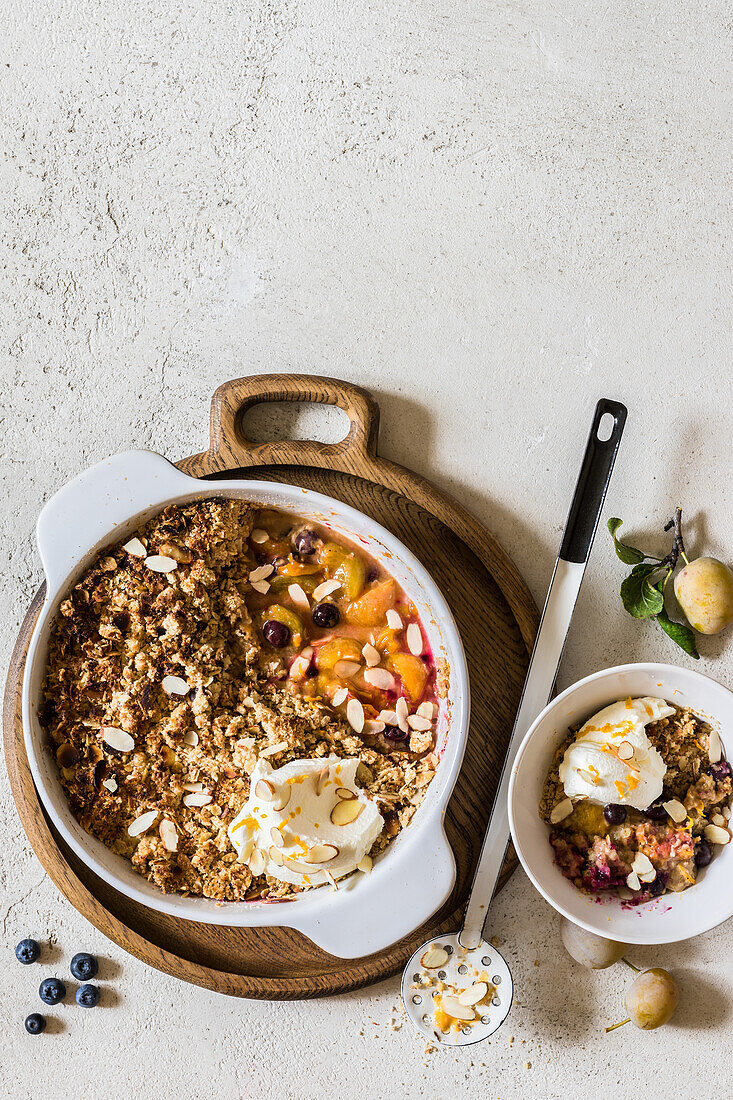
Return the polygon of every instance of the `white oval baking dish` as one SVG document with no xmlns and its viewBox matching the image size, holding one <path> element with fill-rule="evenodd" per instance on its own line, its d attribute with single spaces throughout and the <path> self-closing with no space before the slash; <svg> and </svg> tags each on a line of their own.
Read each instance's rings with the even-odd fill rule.
<svg viewBox="0 0 733 1100">
<path fill-rule="evenodd" d="M 334 499 L 296 486 L 251 480 L 200 481 L 183 474 L 164 458 L 152 452 L 136 450 L 118 454 L 93 466 L 58 491 L 41 512 L 37 526 L 37 542 L 46 577 L 46 596 L 29 645 L 23 680 L 23 720 L 26 751 L 39 796 L 55 828 L 80 859 L 116 890 L 155 910 L 198 922 L 241 927 L 282 925 L 297 929 L 326 951 L 341 958 L 356 958 L 382 950 L 425 922 L 446 901 L 455 881 L 455 862 L 444 832 L 444 812 L 460 770 L 468 731 L 469 681 L 463 648 L 453 617 L 439 589 L 415 556 L 385 529 L 354 509 Z M 449 671 L 449 693 L 440 703 L 436 729 L 441 762 L 425 798 L 411 822 L 377 861 L 370 875 L 353 875 L 335 892 L 323 886 L 288 902 L 224 902 L 166 894 L 133 870 L 130 863 L 83 830 L 70 811 L 38 714 L 50 628 L 61 599 L 101 548 L 124 537 L 165 506 L 212 496 L 238 497 L 294 513 L 311 521 L 329 525 L 339 534 L 363 543 L 402 585 L 418 609 L 436 658 L 446 660 Z"/>
</svg>

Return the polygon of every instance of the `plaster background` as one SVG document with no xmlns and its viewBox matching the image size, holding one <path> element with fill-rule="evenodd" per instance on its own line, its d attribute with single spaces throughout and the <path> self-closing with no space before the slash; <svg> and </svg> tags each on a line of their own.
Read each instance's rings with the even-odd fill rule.
<svg viewBox="0 0 733 1100">
<path fill-rule="evenodd" d="M 731 558 L 730 62 L 727 7 L 719 0 L 586 2 L 346 0 L 169 0 L 163 3 L 2 0 L 0 58 L 0 342 L 2 391 L 0 652 L 5 662 L 40 573 L 31 532 L 42 501 L 82 467 L 116 450 L 149 445 L 175 459 L 205 447 L 209 395 L 227 377 L 266 371 L 312 371 L 349 378 L 371 388 L 383 406 L 382 451 L 461 496 L 505 543 L 540 603 L 551 572 L 594 402 L 601 394 L 625 401 L 631 414 L 606 509 L 652 550 L 671 507 L 684 506 L 691 548 Z M 217 1096 L 312 1098 L 352 1091 L 371 1098 L 634 1096 L 644 1092 L 729 1092 L 733 923 L 681 946 L 633 950 L 636 964 L 669 966 L 682 981 L 683 1005 L 665 1032 L 601 1031 L 620 1015 L 626 970 L 586 973 L 563 956 L 554 915 L 519 871 L 493 907 L 492 928 L 513 963 L 519 1004 L 489 1046 L 424 1056 L 424 1044 L 401 1021 L 397 980 L 331 1001 L 289 1004 L 236 1002 L 178 983 L 126 957 L 79 917 L 48 881 L 24 840 L 3 771 L 0 777 L 0 915 L 4 961 L 0 971 L 0 1086 L 8 1097 Z M 656 629 L 625 617 L 616 596 L 623 569 L 599 535 L 560 674 L 560 686 L 602 666 L 626 660 L 686 660 Z M 60 1030 L 32 1039 L 21 1028 L 44 973 L 63 973 L 79 948 L 103 955 L 103 1006 L 88 1014 L 70 1005 L 52 1012 Z M 701 669 L 732 683 L 731 634 L 702 644 Z M 19 967 L 10 952 L 27 933 L 53 939 L 48 966 Z M 293 428 L 290 414 L 259 417 L 263 430 Z M 306 413 L 293 430 L 316 430 L 316 417 Z M 340 427 L 332 414 L 324 428 L 336 439 Z"/>
</svg>

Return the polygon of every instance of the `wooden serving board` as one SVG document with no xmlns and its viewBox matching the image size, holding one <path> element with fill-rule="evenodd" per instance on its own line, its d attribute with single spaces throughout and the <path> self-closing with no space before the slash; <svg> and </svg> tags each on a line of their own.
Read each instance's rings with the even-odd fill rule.
<svg viewBox="0 0 733 1100">
<path fill-rule="evenodd" d="M 377 456 L 379 408 L 369 393 L 349 383 L 314 376 L 274 375 L 233 380 L 219 388 L 212 399 L 210 449 L 177 463 L 189 475 L 212 479 L 238 476 L 287 482 L 310 488 L 347 502 L 387 527 L 424 563 L 444 593 L 456 619 L 467 653 L 472 693 L 472 718 L 464 764 L 446 815 L 447 832 L 456 857 L 457 881 L 448 903 L 421 928 L 383 952 L 349 962 L 328 955 L 301 934 L 286 928 L 239 929 L 194 923 L 157 913 L 124 897 L 90 872 L 54 832 L 37 799 L 24 748 L 21 713 L 22 672 L 30 636 L 42 603 L 43 589 L 38 591 L 23 622 L 10 664 L 4 704 L 4 740 L 7 769 L 18 811 L 30 843 L 50 877 L 75 908 L 120 947 L 165 973 L 226 994 L 260 999 L 294 999 L 345 992 L 385 978 L 400 970 L 418 945 L 430 936 L 457 929 L 497 786 L 538 620 L 537 610 L 524 581 L 495 538 L 459 504 L 416 473 Z M 350 431 L 337 445 L 303 441 L 253 443 L 243 435 L 242 416 L 255 404 L 275 401 L 313 402 L 338 406 L 349 415 Z M 517 863 L 510 850 L 499 885 L 504 885 Z"/>
</svg>

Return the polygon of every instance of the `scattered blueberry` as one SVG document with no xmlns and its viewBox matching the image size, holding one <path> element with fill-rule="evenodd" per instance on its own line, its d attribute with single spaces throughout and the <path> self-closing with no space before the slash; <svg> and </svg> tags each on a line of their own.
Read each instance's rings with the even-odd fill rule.
<svg viewBox="0 0 733 1100">
<path fill-rule="evenodd" d="M 16 957 L 22 964 L 31 964 L 39 959 L 41 951 L 40 946 L 37 941 L 29 938 L 23 940 L 17 945 L 15 951 Z"/>
<path fill-rule="evenodd" d="M 366 579 L 368 583 L 375 581 L 379 575 L 377 569 L 372 568 L 368 571 Z"/>
<path fill-rule="evenodd" d="M 603 817 L 610 826 L 619 825 L 623 824 L 627 816 L 627 812 L 626 807 L 618 804 L 608 804 L 603 807 Z"/>
<path fill-rule="evenodd" d="M 716 782 L 722 782 L 731 775 L 731 766 L 727 760 L 721 760 L 718 762 L 710 765 L 710 773 Z"/>
<path fill-rule="evenodd" d="M 25 1020 L 25 1025 L 26 1031 L 30 1034 L 40 1034 L 45 1030 L 47 1022 L 44 1016 L 38 1013 L 31 1013 Z"/>
<path fill-rule="evenodd" d="M 317 627 L 330 629 L 337 625 L 340 619 L 340 613 L 338 608 L 335 604 L 325 601 L 318 604 L 313 608 L 312 615 L 313 622 Z"/>
<path fill-rule="evenodd" d="M 313 553 L 315 548 L 316 535 L 314 531 L 307 529 L 303 529 L 296 534 L 293 541 L 294 546 L 297 552 L 302 555 L 309 555 Z"/>
<path fill-rule="evenodd" d="M 387 739 L 398 742 L 406 740 L 410 734 L 402 730 L 397 726 L 393 725 L 387 725 L 384 731 L 384 735 Z"/>
<path fill-rule="evenodd" d="M 98 971 L 98 962 L 95 956 L 88 953 L 81 952 L 74 955 L 70 964 L 70 970 L 73 977 L 80 981 L 87 981 L 95 977 Z"/>
<path fill-rule="evenodd" d="M 49 1005 L 54 1005 L 64 1001 L 66 994 L 66 986 L 59 978 L 45 978 L 41 983 L 39 989 L 39 994 L 42 1001 Z"/>
<path fill-rule="evenodd" d="M 655 897 L 661 896 L 664 892 L 666 888 L 666 876 L 661 876 L 658 874 L 656 879 L 649 885 L 649 892 L 650 896 Z"/>
<path fill-rule="evenodd" d="M 695 849 L 694 859 L 697 867 L 702 868 L 706 866 L 711 862 L 712 856 L 712 849 L 708 842 L 704 840 L 700 840 Z"/>
<path fill-rule="evenodd" d="M 657 822 L 662 822 L 666 821 L 667 815 L 661 800 L 657 800 L 644 810 L 643 813 L 650 819 Z"/>
<path fill-rule="evenodd" d="M 98 1004 L 100 997 L 100 992 L 99 987 L 91 984 L 84 984 L 77 989 L 75 996 L 76 1001 L 79 1006 L 92 1008 Z"/>
<path fill-rule="evenodd" d="M 282 648 L 286 646 L 290 640 L 291 632 L 288 626 L 276 620 L 267 620 L 263 626 L 263 634 L 266 641 L 274 648 Z"/>
</svg>

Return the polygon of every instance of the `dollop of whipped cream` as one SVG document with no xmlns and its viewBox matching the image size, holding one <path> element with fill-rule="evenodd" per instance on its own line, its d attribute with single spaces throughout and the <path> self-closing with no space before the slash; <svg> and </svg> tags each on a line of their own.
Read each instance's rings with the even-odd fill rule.
<svg viewBox="0 0 733 1100">
<path fill-rule="evenodd" d="M 617 701 L 598 712 L 584 724 L 565 753 L 559 768 L 559 776 L 567 796 L 572 799 L 584 798 L 596 804 L 614 803 L 644 810 L 662 794 L 666 766 L 660 754 L 651 744 L 645 732 L 646 725 L 672 715 L 675 711 L 663 699 L 650 697 Z"/>
<path fill-rule="evenodd" d="M 331 757 L 294 760 L 275 770 L 266 759 L 258 760 L 252 773 L 249 797 L 228 829 L 228 835 L 238 854 L 238 861 L 248 864 L 254 875 L 265 873 L 278 880 L 301 886 L 313 886 L 341 878 L 356 870 L 382 831 L 384 820 L 377 807 L 356 784 L 357 758 Z"/>
</svg>

